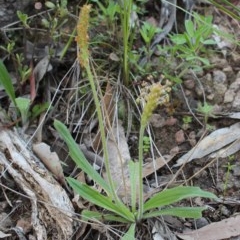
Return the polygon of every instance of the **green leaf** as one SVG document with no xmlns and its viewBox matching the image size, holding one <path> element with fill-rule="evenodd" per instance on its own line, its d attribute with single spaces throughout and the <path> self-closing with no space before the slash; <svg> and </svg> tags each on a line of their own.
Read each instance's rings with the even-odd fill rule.
<svg viewBox="0 0 240 240">
<path fill-rule="evenodd" d="M 109 213 L 104 214 L 99 212 L 86 210 L 83 210 L 81 213 L 81 218 L 82 220 L 87 222 L 88 221 L 96 221 L 94 222 L 98 221 L 102 222 L 107 221 L 111 221 L 125 223 L 129 223 L 129 220 L 125 220 L 127 219 L 111 214 L 107 214 Z"/>
<path fill-rule="evenodd" d="M 196 219 L 202 217 L 202 211 L 206 210 L 208 208 L 206 207 L 171 207 L 173 208 L 168 208 L 157 211 L 154 211 L 149 213 L 145 213 L 143 216 L 144 219 L 155 217 L 157 217 L 165 215 L 178 217 L 189 218 L 194 218 Z"/>
<path fill-rule="evenodd" d="M 16 107 L 15 94 L 14 89 L 11 78 L 5 66 L 1 60 L 0 61 L 0 83 L 4 88 L 9 97 Z"/>
<path fill-rule="evenodd" d="M 174 188 L 168 189 L 156 194 L 144 204 L 144 211 L 145 211 L 163 206 L 169 205 L 173 203 L 177 202 L 183 199 L 194 197 L 216 198 L 217 198 L 215 195 L 209 192 L 201 190 L 199 187 L 180 186 Z"/>
<path fill-rule="evenodd" d="M 33 109 L 32 110 L 31 119 L 34 119 L 38 116 L 43 112 L 49 108 L 50 104 L 47 102 L 43 103 L 34 105 Z"/>
<path fill-rule="evenodd" d="M 128 230 L 121 239 L 122 240 L 135 240 L 135 232 L 136 224 L 134 223 L 135 224 L 131 224 L 130 228 Z"/>
<path fill-rule="evenodd" d="M 212 45 L 216 44 L 216 41 L 212 39 L 208 39 L 201 42 L 205 45 Z"/>
<path fill-rule="evenodd" d="M 15 99 L 17 108 L 18 108 L 21 114 L 22 122 L 23 126 L 27 121 L 29 116 L 29 110 L 31 103 L 30 99 L 21 97 L 19 97 Z"/>
<path fill-rule="evenodd" d="M 121 202 L 113 203 L 112 198 L 104 196 L 94 189 L 85 184 L 82 183 L 72 178 L 68 177 L 67 181 L 72 188 L 82 197 L 92 203 L 98 206 L 115 213 L 120 216 L 126 219 L 130 222 L 134 222 L 135 220 L 133 213 L 131 213 L 129 209 L 122 203 Z"/>
<path fill-rule="evenodd" d="M 193 21 L 189 20 L 186 20 L 185 22 L 185 26 L 187 33 L 190 37 L 191 38 L 193 38 L 195 33 L 195 31 Z"/>
<path fill-rule="evenodd" d="M 138 192 L 139 186 L 139 184 L 137 184 L 139 177 L 139 166 L 138 168 L 139 163 L 137 162 L 130 161 L 129 164 L 130 179 L 131 191 L 131 202 L 132 212 L 134 213 L 136 210 L 137 195 L 139 191 Z"/>
<path fill-rule="evenodd" d="M 108 184 L 101 176 L 91 165 L 86 159 L 84 155 L 77 144 L 72 137 L 69 131 L 65 125 L 56 119 L 54 122 L 54 126 L 67 145 L 69 150 L 69 153 L 71 157 L 77 165 L 80 168 L 90 177 L 95 181 L 105 190 L 107 194 L 111 194 L 110 188 Z"/>
<path fill-rule="evenodd" d="M 176 34 L 171 36 L 171 41 L 176 44 L 178 45 L 185 44 L 187 41 L 184 35 L 185 34 Z"/>
</svg>

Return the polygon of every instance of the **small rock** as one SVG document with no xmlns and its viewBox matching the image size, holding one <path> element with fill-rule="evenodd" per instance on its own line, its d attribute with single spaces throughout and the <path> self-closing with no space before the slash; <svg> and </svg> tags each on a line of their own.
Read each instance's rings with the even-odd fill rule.
<svg viewBox="0 0 240 240">
<path fill-rule="evenodd" d="M 173 156 L 179 153 L 180 150 L 178 146 L 177 146 L 173 148 L 169 151 L 169 152 L 171 156 Z"/>
<path fill-rule="evenodd" d="M 202 88 L 197 86 L 196 88 L 195 86 L 195 91 L 198 96 L 202 96 L 203 94 L 203 89 Z"/>
<path fill-rule="evenodd" d="M 218 70 L 214 70 L 216 71 L 213 71 L 213 79 L 214 83 L 225 83 L 227 79 L 226 76 L 226 74 L 222 71 Z"/>
<path fill-rule="evenodd" d="M 151 117 L 150 122 L 153 127 L 158 128 L 165 126 L 165 119 L 159 114 L 153 114 Z"/>
<path fill-rule="evenodd" d="M 176 132 L 175 136 L 175 140 L 177 144 L 180 144 L 184 142 L 185 141 L 184 132 L 183 130 L 178 130 L 180 131 Z"/>
<path fill-rule="evenodd" d="M 213 93 L 210 94 L 206 96 L 208 97 L 206 97 L 208 101 L 209 100 L 213 100 L 215 96 L 215 94 Z"/>
<path fill-rule="evenodd" d="M 226 91 L 224 97 L 224 103 L 229 103 L 233 102 L 235 96 L 235 92 L 234 91 L 229 89 L 229 90 Z"/>
<path fill-rule="evenodd" d="M 227 216 L 227 217 L 231 215 L 231 212 L 230 211 L 226 206 L 222 205 L 220 209 L 222 214 L 225 216 Z"/>
<path fill-rule="evenodd" d="M 235 63 L 239 63 L 240 59 L 240 55 L 236 53 L 235 54 L 232 50 L 231 55 L 231 56 L 233 60 Z"/>
<path fill-rule="evenodd" d="M 196 225 L 197 229 L 199 229 L 209 224 L 206 218 L 202 217 L 196 220 Z"/>
<path fill-rule="evenodd" d="M 240 166 L 238 165 L 236 166 L 234 166 L 233 169 L 233 176 L 238 177 L 240 176 Z"/>
<path fill-rule="evenodd" d="M 194 89 L 195 85 L 195 81 L 193 79 L 189 79 L 187 81 L 186 79 L 183 83 L 184 85 L 187 89 Z"/>
<path fill-rule="evenodd" d="M 236 80 L 230 84 L 229 89 L 235 91 L 233 92 L 237 92 L 240 88 L 240 77 L 236 78 Z"/>
<path fill-rule="evenodd" d="M 228 63 L 226 59 L 222 58 L 221 58 L 218 56 L 213 56 L 211 60 L 210 59 L 211 64 L 215 65 L 219 68 L 222 69 L 228 66 Z"/>
<path fill-rule="evenodd" d="M 176 124 L 177 123 L 177 119 L 173 117 L 168 118 L 165 122 L 165 125 L 170 126 L 172 126 Z"/>
<path fill-rule="evenodd" d="M 197 144 L 196 135 L 196 134 L 193 130 L 191 133 L 190 131 L 189 138 L 189 142 L 192 147 L 193 147 Z"/>
</svg>

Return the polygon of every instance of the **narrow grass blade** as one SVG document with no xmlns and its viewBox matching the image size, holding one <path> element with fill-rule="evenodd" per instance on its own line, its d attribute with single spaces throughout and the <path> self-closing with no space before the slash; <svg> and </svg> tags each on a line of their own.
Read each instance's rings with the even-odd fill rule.
<svg viewBox="0 0 240 240">
<path fill-rule="evenodd" d="M 0 63 L 0 84 L 2 84 L 6 92 L 11 100 L 14 104 L 16 106 L 15 98 L 15 94 L 14 89 L 11 78 L 5 66 L 1 60 Z"/>
<path fill-rule="evenodd" d="M 144 219 L 166 215 L 171 216 L 189 218 L 194 218 L 196 219 L 202 217 L 202 211 L 206 210 L 206 207 L 171 207 L 173 208 L 169 208 L 144 214 L 143 217 Z"/>
<path fill-rule="evenodd" d="M 69 149 L 69 153 L 71 157 L 75 162 L 79 168 L 81 168 L 84 172 L 101 186 L 106 192 L 108 195 L 111 192 L 108 184 L 101 176 L 91 165 L 87 160 L 77 144 L 72 137 L 69 131 L 65 125 L 56 119 L 54 122 L 54 126 L 60 135 L 66 143 Z"/>
<path fill-rule="evenodd" d="M 106 213 L 106 214 L 94 211 L 84 210 L 81 212 L 82 220 L 88 222 L 86 221 L 91 221 L 95 222 L 97 221 L 102 222 L 107 221 L 111 221 L 125 223 L 129 223 L 129 220 L 127 220 L 124 218 L 111 214 Z"/>
<path fill-rule="evenodd" d="M 103 195 L 98 192 L 87 185 L 80 182 L 74 179 L 69 177 L 68 179 L 67 177 L 67 181 L 72 188 L 82 197 L 94 204 L 105 209 L 117 214 L 118 215 L 126 219 L 130 222 L 134 222 L 135 220 L 133 213 L 131 213 L 129 209 L 122 203 L 122 205 L 120 202 L 114 203 L 110 197 L 103 196 Z"/>
<path fill-rule="evenodd" d="M 179 201 L 183 199 L 194 197 L 214 198 L 218 198 L 213 194 L 209 192 L 201 190 L 199 187 L 181 186 L 173 188 L 165 190 L 155 195 L 144 204 L 144 211 L 146 211 L 155 208 L 171 204 Z"/>
<path fill-rule="evenodd" d="M 130 228 L 128 230 L 121 239 L 122 240 L 135 240 L 135 232 L 136 224 L 131 224 Z"/>
</svg>

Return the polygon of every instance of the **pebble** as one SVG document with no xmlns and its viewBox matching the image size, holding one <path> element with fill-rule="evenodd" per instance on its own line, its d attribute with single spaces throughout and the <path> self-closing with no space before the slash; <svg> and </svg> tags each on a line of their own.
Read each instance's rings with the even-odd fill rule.
<svg viewBox="0 0 240 240">
<path fill-rule="evenodd" d="M 158 128 L 165 126 L 165 118 L 164 118 L 159 114 L 153 114 L 151 117 L 150 122 L 153 127 Z"/>
<path fill-rule="evenodd" d="M 175 140 L 177 144 L 180 144 L 184 142 L 185 140 L 184 131 L 182 130 L 180 130 L 176 132 L 175 135 Z"/>
<path fill-rule="evenodd" d="M 226 91 L 224 95 L 224 103 L 229 103 L 233 102 L 235 96 L 235 92 L 232 90 L 230 89 Z"/>
<path fill-rule="evenodd" d="M 196 225 L 197 229 L 199 229 L 209 224 L 206 218 L 202 217 L 196 220 Z"/>
<path fill-rule="evenodd" d="M 195 85 L 195 81 L 193 79 L 189 79 L 187 81 L 186 79 L 183 83 L 184 85 L 187 89 L 194 89 Z"/>
<path fill-rule="evenodd" d="M 234 166 L 233 169 L 233 176 L 238 177 L 240 177 L 240 166 L 238 165 L 236 166 Z"/>
<path fill-rule="evenodd" d="M 224 216 L 228 216 L 227 217 L 231 215 L 231 214 L 230 210 L 225 206 L 223 204 L 220 208 L 221 212 Z"/>
<path fill-rule="evenodd" d="M 226 75 L 223 71 L 219 70 L 215 70 L 214 72 L 213 70 L 213 81 L 215 84 L 218 83 L 225 83 L 227 79 Z"/>
</svg>

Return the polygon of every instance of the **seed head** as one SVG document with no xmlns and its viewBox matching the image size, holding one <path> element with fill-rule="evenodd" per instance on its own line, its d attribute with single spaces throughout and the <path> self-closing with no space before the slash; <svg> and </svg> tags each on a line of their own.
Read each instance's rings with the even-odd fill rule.
<svg viewBox="0 0 240 240">
<path fill-rule="evenodd" d="M 81 66 L 86 67 L 87 63 L 88 65 L 89 57 L 89 52 L 88 48 L 89 42 L 88 32 L 89 22 L 89 14 L 91 9 L 91 5 L 84 5 L 81 9 L 79 16 L 79 20 L 77 26 L 77 35 L 75 39 L 79 48 L 78 53 L 78 59 L 81 65 Z"/>
</svg>

